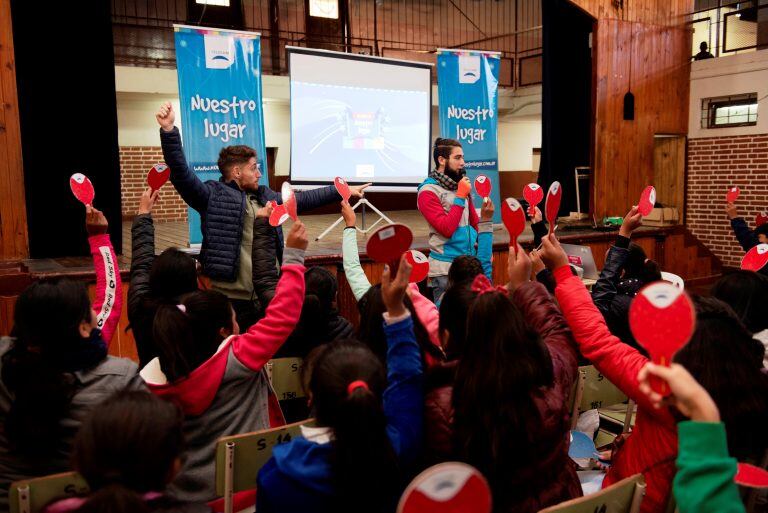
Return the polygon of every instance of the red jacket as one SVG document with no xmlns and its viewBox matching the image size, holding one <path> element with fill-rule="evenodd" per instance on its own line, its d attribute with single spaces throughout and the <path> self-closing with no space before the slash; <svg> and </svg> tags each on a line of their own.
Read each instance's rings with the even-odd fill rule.
<svg viewBox="0 0 768 513">
<path fill-rule="evenodd" d="M 604 487 L 637 473 L 643 473 L 647 486 L 646 493 L 640 513 L 664 512 L 670 496 L 672 481 L 676 472 L 675 461 L 677 454 L 677 428 L 676 421 L 667 409 L 656 410 L 650 403 L 645 395 L 639 391 L 637 377 L 639 371 L 648 360 L 636 350 L 611 334 L 601 314 L 595 306 L 589 293 L 579 279 L 572 275 L 567 265 L 553 272 L 557 283 L 556 296 L 583 355 L 592 362 L 597 369 L 638 405 L 637 417 L 634 429 L 624 445 L 613 455 L 612 464 L 603 483 Z"/>
</svg>

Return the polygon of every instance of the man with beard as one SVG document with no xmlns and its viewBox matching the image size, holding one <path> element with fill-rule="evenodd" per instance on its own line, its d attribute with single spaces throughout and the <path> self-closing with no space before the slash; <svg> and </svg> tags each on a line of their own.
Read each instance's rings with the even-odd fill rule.
<svg viewBox="0 0 768 513">
<path fill-rule="evenodd" d="M 211 288 L 226 295 L 232 304 L 241 332 L 245 331 L 259 319 L 267 305 L 258 304 L 253 282 L 264 278 L 253 274 L 252 255 L 255 220 L 260 217 L 268 217 L 271 209 L 267 206 L 271 200 L 282 204 L 281 195 L 258 182 L 262 172 L 258 168 L 256 150 L 244 145 L 222 147 L 217 164 L 222 175 L 220 179 L 203 182 L 189 169 L 183 150 L 180 134 L 175 125 L 175 114 L 170 101 L 160 106 L 155 116 L 160 127 L 161 145 L 165 161 L 171 171 L 170 180 L 184 201 L 200 214 L 203 239 L 200 255 L 203 273 L 211 279 Z M 342 199 L 333 185 L 296 193 L 297 209 L 301 213 Z M 282 228 L 270 228 L 277 259 L 273 268 L 281 264 L 284 244 Z M 349 187 L 353 197 L 362 197 L 364 189 L 371 184 Z"/>
<path fill-rule="evenodd" d="M 457 257 L 463 255 L 476 255 L 476 247 L 479 224 L 479 220 L 470 198 L 471 186 L 470 181 L 465 175 L 463 149 L 458 141 L 451 139 L 437 138 L 434 143 L 433 154 L 435 169 L 430 172 L 427 179 L 418 187 L 417 206 L 429 224 L 430 266 L 428 285 L 432 289 L 434 301 L 438 306 L 447 286 L 447 275 L 452 262 Z M 492 229 L 489 223 L 484 223 L 483 230 Z"/>
</svg>

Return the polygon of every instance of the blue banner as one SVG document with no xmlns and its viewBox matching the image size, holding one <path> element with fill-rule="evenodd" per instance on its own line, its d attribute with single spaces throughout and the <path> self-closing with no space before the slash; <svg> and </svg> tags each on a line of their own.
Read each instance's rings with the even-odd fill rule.
<svg viewBox="0 0 768 513">
<path fill-rule="evenodd" d="M 217 164 L 219 153 L 223 146 L 246 145 L 255 149 L 262 176 L 259 183 L 268 185 L 262 102 L 260 35 L 252 33 L 174 25 L 183 142 L 188 165 L 203 180 L 218 180 L 221 176 Z M 199 213 L 189 208 L 190 244 L 202 242 Z"/>
<path fill-rule="evenodd" d="M 467 174 L 473 182 L 477 175 L 483 174 L 490 178 L 492 185 L 491 198 L 495 206 L 494 222 L 499 224 L 501 210 L 499 188 L 497 131 L 498 99 L 498 78 L 500 63 L 499 54 L 460 50 L 439 50 L 437 60 L 439 115 L 441 137 L 455 139 L 462 144 Z M 473 204 L 479 208 L 482 200 L 476 193 L 473 186 Z"/>
</svg>

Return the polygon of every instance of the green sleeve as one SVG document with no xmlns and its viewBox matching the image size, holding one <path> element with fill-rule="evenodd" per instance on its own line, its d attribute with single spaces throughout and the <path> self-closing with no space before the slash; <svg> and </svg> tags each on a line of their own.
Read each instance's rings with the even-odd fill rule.
<svg viewBox="0 0 768 513">
<path fill-rule="evenodd" d="M 678 424 L 679 436 L 679 449 L 677 462 L 678 470 L 673 483 L 673 491 L 680 513 L 743 513 L 745 509 L 739 495 L 734 479 L 736 472 L 736 460 L 728 455 L 726 435 L 724 424 L 686 421 Z"/>
<path fill-rule="evenodd" d="M 356 233 L 356 229 L 352 228 L 346 228 L 343 232 L 342 250 L 343 256 L 343 265 L 347 280 L 357 301 L 368 291 L 371 285 L 361 266 L 359 257 Z"/>
</svg>

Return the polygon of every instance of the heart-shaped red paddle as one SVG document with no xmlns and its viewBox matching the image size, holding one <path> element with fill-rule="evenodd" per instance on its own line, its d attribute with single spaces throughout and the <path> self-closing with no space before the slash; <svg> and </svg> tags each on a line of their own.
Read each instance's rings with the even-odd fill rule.
<svg viewBox="0 0 768 513">
<path fill-rule="evenodd" d="M 733 480 L 739 485 L 754 488 L 768 488 L 768 471 L 759 467 L 745 463 L 737 463 L 737 472 Z"/>
<path fill-rule="evenodd" d="M 768 211 L 762 211 L 757 214 L 756 213 L 755 222 L 756 227 L 759 227 L 767 222 L 768 222 Z"/>
<path fill-rule="evenodd" d="M 334 184 L 338 193 L 340 194 L 343 200 L 348 202 L 351 196 L 351 192 L 348 183 L 344 179 L 340 177 L 335 177 Z"/>
<path fill-rule="evenodd" d="M 285 207 L 287 213 L 294 221 L 298 219 L 297 212 L 297 206 L 296 197 L 292 187 L 289 182 L 283 182 L 281 189 L 282 202 Z"/>
<path fill-rule="evenodd" d="M 537 205 L 541 202 L 544 196 L 544 192 L 542 188 L 536 183 L 528 183 L 524 188 L 523 193 L 524 199 L 529 203 L 528 214 L 532 219 L 535 215 L 535 209 Z"/>
<path fill-rule="evenodd" d="M 653 362 L 660 365 L 669 366 L 675 353 L 687 343 L 692 335 L 695 327 L 695 312 L 693 304 L 685 292 L 669 282 L 660 281 L 652 283 L 641 289 L 632 302 L 629 311 L 629 320 L 630 328 L 637 342 L 647 350 Z M 663 395 L 669 395 L 669 388 L 667 382 L 651 376 L 651 387 L 657 392 Z"/>
<path fill-rule="evenodd" d="M 95 194 L 94 188 L 88 177 L 81 173 L 75 173 L 70 178 L 70 187 L 73 194 L 80 202 L 87 206 L 92 205 Z"/>
<path fill-rule="evenodd" d="M 147 175 L 147 183 L 153 192 L 159 190 L 168 180 L 170 176 L 170 170 L 166 164 L 158 163 L 151 168 Z"/>
<path fill-rule="evenodd" d="M 656 192 L 654 186 L 647 186 L 643 191 L 640 197 L 638 204 L 638 211 L 642 216 L 646 216 L 650 214 L 653 209 L 656 202 Z"/>
<path fill-rule="evenodd" d="M 408 281 L 412 283 L 417 283 L 427 278 L 429 271 L 429 262 L 427 257 L 422 252 L 415 250 L 408 250 L 406 253 L 406 260 L 411 264 L 412 268 L 411 274 Z"/>
<path fill-rule="evenodd" d="M 274 201 L 269 202 L 273 208 L 272 212 L 269 218 L 269 222 L 271 226 L 276 227 L 281 225 L 290 217 L 286 210 L 285 206 L 282 204 L 278 204 Z"/>
<path fill-rule="evenodd" d="M 555 230 L 562 197 L 562 188 L 559 182 L 555 181 L 550 186 L 547 195 L 545 206 L 546 214 L 546 218 L 549 224 L 549 235 L 553 234 Z"/>
<path fill-rule="evenodd" d="M 501 215 L 503 223 L 509 234 L 510 238 L 510 246 L 517 252 L 517 240 L 524 230 L 525 226 L 525 214 L 522 205 L 514 198 L 507 198 L 502 204 L 502 210 Z"/>
<path fill-rule="evenodd" d="M 726 202 L 729 203 L 734 203 L 738 198 L 740 194 L 740 189 L 736 186 L 734 186 L 728 189 L 726 196 Z"/>
<path fill-rule="evenodd" d="M 492 185 L 491 181 L 487 176 L 483 175 L 478 175 L 475 179 L 474 186 L 477 194 L 483 198 L 488 198 L 490 194 L 492 189 Z"/>
<path fill-rule="evenodd" d="M 743 258 L 741 264 L 741 269 L 744 270 L 754 271 L 756 272 L 760 270 L 768 264 L 768 244 L 759 244 L 749 250 Z"/>
<path fill-rule="evenodd" d="M 472 467 L 463 463 L 453 462 L 446 462 L 431 467 L 417 476 L 406 489 L 398 504 L 397 513 L 491 513 L 491 493 L 490 488 L 486 480 L 479 471 Z"/>
</svg>

